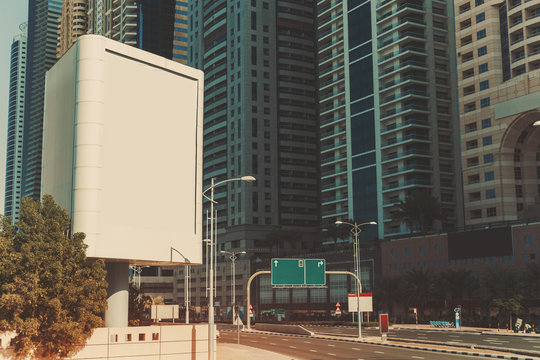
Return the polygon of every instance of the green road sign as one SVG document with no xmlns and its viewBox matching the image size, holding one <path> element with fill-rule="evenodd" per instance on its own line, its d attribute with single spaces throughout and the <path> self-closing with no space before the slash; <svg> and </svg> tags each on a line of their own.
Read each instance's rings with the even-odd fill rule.
<svg viewBox="0 0 540 360">
<path fill-rule="evenodd" d="M 309 285 L 318 286 L 325 285 L 325 259 L 281 259 L 277 258 L 271 260 L 271 284 L 274 286 L 290 285 L 295 286 L 304 286 Z"/>
<path fill-rule="evenodd" d="M 305 259 L 305 285 L 325 285 L 325 278 L 326 280 L 325 271 L 325 259 Z"/>
</svg>

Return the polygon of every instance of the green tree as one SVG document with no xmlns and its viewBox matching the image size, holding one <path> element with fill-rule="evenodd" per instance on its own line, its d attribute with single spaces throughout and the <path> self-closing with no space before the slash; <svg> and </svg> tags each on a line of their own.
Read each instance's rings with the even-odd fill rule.
<svg viewBox="0 0 540 360">
<path fill-rule="evenodd" d="M 129 283 L 129 300 L 128 321 L 130 326 L 141 326 L 146 318 L 146 314 L 148 313 L 148 304 L 152 302 L 151 296 L 146 295 L 137 287 L 133 283 Z"/>
<path fill-rule="evenodd" d="M 404 201 L 400 200 L 400 202 L 396 205 L 397 209 L 393 214 L 394 214 L 395 219 L 405 223 L 409 229 L 411 233 L 418 228 L 422 231 L 426 231 L 432 229 L 433 223 L 436 220 L 442 220 L 443 217 L 439 200 L 427 191 L 416 190 Z"/>
<path fill-rule="evenodd" d="M 34 358 L 49 359 L 61 359 L 71 355 L 91 336 L 93 329 L 103 325 L 103 315 L 106 308 L 106 287 L 104 262 L 100 260 L 92 262 L 87 261 L 83 232 L 69 235 L 70 219 L 66 211 L 56 204 L 51 195 L 44 195 L 42 203 L 23 197 L 19 215 L 20 219 L 13 227 L 8 218 L 3 218 L 3 228 L 0 240 L 0 330 L 16 332 L 17 336 L 12 340 L 17 358 L 23 358 L 32 353 Z"/>
</svg>

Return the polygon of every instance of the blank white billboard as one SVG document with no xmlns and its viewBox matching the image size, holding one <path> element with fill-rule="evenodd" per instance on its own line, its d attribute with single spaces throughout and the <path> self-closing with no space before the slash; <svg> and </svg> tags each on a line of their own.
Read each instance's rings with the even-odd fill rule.
<svg viewBox="0 0 540 360">
<path fill-rule="evenodd" d="M 43 149 L 42 194 L 51 194 L 72 216 L 72 231 L 86 233 L 87 257 L 150 265 L 202 263 L 202 150 L 203 116 L 203 72 L 97 35 L 88 35 L 80 38 L 47 74 L 46 80 Z"/>
</svg>

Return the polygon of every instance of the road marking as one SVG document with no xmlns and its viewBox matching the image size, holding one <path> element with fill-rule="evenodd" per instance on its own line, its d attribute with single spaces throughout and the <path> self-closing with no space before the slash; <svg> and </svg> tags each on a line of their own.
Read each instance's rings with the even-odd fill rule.
<svg viewBox="0 0 540 360">
<path fill-rule="evenodd" d="M 374 351 L 375 353 L 384 354 L 384 352 L 380 351 Z"/>
<path fill-rule="evenodd" d="M 332 353 L 328 353 L 328 355 L 332 356 L 336 356 L 336 354 Z"/>
<path fill-rule="evenodd" d="M 317 350 L 310 349 L 309 351 L 312 352 L 317 352 Z"/>
<path fill-rule="evenodd" d="M 304 343 L 310 344 L 312 342 L 308 341 L 304 341 Z"/>
<path fill-rule="evenodd" d="M 424 357 L 416 356 L 412 356 L 412 358 L 419 359 L 424 359 Z"/>
<path fill-rule="evenodd" d="M 270 343 L 270 345 L 277 345 L 274 343 Z"/>
<path fill-rule="evenodd" d="M 280 339 L 283 341 L 288 341 L 288 339 Z"/>
<path fill-rule="evenodd" d="M 255 343 L 257 343 L 259 341 L 251 340 L 250 341 L 250 342 Z"/>
<path fill-rule="evenodd" d="M 361 350 L 358 348 L 354 348 L 353 346 L 352 350 Z"/>
<path fill-rule="evenodd" d="M 296 349 L 296 346 L 290 346 L 288 347 Z"/>
<path fill-rule="evenodd" d="M 328 346 L 333 347 L 337 346 L 333 344 L 328 344 Z"/>
</svg>

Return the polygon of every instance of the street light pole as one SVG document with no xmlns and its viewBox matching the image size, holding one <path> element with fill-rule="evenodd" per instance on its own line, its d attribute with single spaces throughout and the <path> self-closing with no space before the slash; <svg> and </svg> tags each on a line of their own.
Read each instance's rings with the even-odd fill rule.
<svg viewBox="0 0 540 360">
<path fill-rule="evenodd" d="M 246 252 L 245 251 L 237 252 L 231 252 L 223 250 L 219 252 L 223 254 L 228 254 L 230 259 L 231 259 L 231 268 L 232 280 L 231 299 L 232 317 L 233 325 L 236 318 L 235 303 L 236 305 L 235 288 L 235 261 L 238 257 L 237 254 L 246 254 Z"/>
<path fill-rule="evenodd" d="M 351 233 L 353 234 L 354 268 L 355 274 L 358 279 L 358 284 L 355 284 L 357 296 L 357 302 L 358 324 L 358 337 L 361 338 L 361 330 L 362 314 L 360 311 L 360 294 L 362 291 L 361 279 L 360 274 L 360 249 L 358 236 L 362 231 L 361 227 L 365 225 L 376 225 L 377 223 L 372 221 L 372 222 L 361 223 L 359 224 L 355 221 L 354 223 L 350 223 L 341 221 L 336 221 L 335 224 L 337 225 L 341 225 L 343 224 L 352 226 Z"/>
<path fill-rule="evenodd" d="M 208 322 L 209 330 L 209 348 L 208 348 L 210 360 L 215 360 L 215 332 L 214 325 L 215 327 L 214 314 L 214 242 L 215 238 L 214 233 L 214 223 L 215 219 L 214 210 L 214 203 L 218 203 L 214 199 L 214 188 L 222 184 L 233 181 L 242 181 L 251 182 L 257 180 L 252 176 L 243 176 L 243 177 L 224 180 L 216 183 L 214 177 L 211 178 L 211 183 L 210 187 L 203 191 L 202 195 L 210 201 L 210 211 L 211 215 L 210 222 L 210 245 L 209 286 Z M 210 190 L 210 198 L 204 194 Z"/>
</svg>

